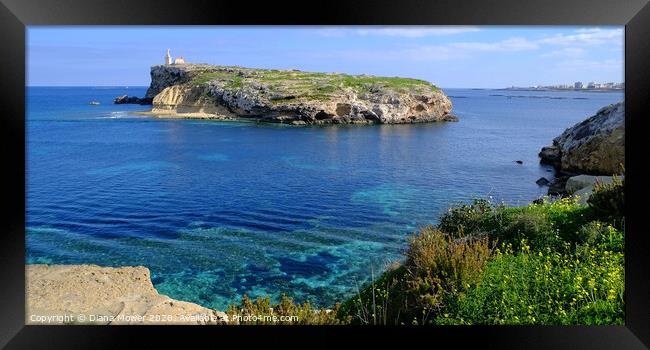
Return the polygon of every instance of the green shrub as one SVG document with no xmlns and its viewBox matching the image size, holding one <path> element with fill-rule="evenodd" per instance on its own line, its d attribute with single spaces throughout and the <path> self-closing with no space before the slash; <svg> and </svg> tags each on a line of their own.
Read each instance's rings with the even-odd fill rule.
<svg viewBox="0 0 650 350">
<path fill-rule="evenodd" d="M 264 298 L 259 297 L 255 300 L 251 300 L 247 295 L 243 295 L 240 305 L 230 305 L 226 312 L 233 324 L 245 324 L 268 325 L 286 324 L 303 325 L 317 325 L 342 324 L 347 322 L 346 318 L 339 319 L 336 317 L 340 306 L 337 304 L 333 310 L 321 309 L 314 308 L 307 302 L 301 305 L 295 303 L 292 298 L 282 294 L 280 302 L 276 304 L 272 304 L 268 296 Z M 286 318 L 288 316 L 297 316 L 297 320 L 293 320 Z M 276 316 L 278 318 L 274 321 L 268 317 Z M 239 321 L 236 316 L 241 316 L 243 320 Z M 280 317 L 286 317 L 282 321 Z"/>
<path fill-rule="evenodd" d="M 578 203 L 576 198 L 563 198 L 553 201 L 545 200 L 541 203 L 537 203 L 521 207 L 505 207 L 500 209 L 499 215 L 503 226 L 492 233 L 492 238 L 498 238 L 500 243 L 511 243 L 515 250 L 519 249 L 518 243 L 524 238 L 534 250 L 541 249 L 547 246 L 561 246 L 562 241 L 576 243 L 576 232 L 593 218 L 589 207 Z"/>
<path fill-rule="evenodd" d="M 397 266 L 392 266 L 375 281 L 373 275 L 370 282 L 353 297 L 342 303 L 338 311 L 337 317 L 342 320 L 347 320 L 354 324 L 376 325 L 399 324 L 404 324 L 403 319 L 408 318 L 405 313 L 399 311 L 405 308 L 407 288 L 405 284 L 406 278 L 405 268 L 401 263 Z"/>
<path fill-rule="evenodd" d="M 452 295 L 453 300 L 447 302 L 448 306 L 436 320 L 437 324 L 525 324 L 570 325 L 624 324 L 624 276 L 623 253 L 590 249 L 578 255 L 571 253 L 567 243 L 559 252 L 547 247 L 546 252 L 531 252 L 528 246 L 523 244 L 520 251 L 515 253 L 507 246 L 503 252 L 497 251 L 495 257 L 488 264 L 479 285 L 463 294 Z"/>
<path fill-rule="evenodd" d="M 430 226 L 421 229 L 419 233 L 411 237 L 404 264 L 386 274 L 377 282 L 373 281 L 342 307 L 342 315 L 353 316 L 353 322 L 368 324 L 428 324 L 444 306 L 444 301 L 447 294 L 459 293 L 469 288 L 477 282 L 490 254 L 488 237 L 468 236 L 454 237 Z"/>
<path fill-rule="evenodd" d="M 410 239 L 406 262 L 407 272 L 409 276 L 409 284 L 412 290 L 418 290 L 423 302 L 422 307 L 438 307 L 443 291 L 452 292 L 460 291 L 468 287 L 477 280 L 490 253 L 487 236 L 478 237 L 463 236 L 456 238 L 430 226 L 422 229 L 419 233 Z"/>
<path fill-rule="evenodd" d="M 573 234 L 565 237 L 565 233 L 575 233 L 580 227 L 592 219 L 591 211 L 588 206 L 579 204 L 576 198 L 563 198 L 552 201 L 545 199 L 542 203 L 535 203 L 521 207 L 508 207 L 504 205 L 492 205 L 489 201 L 477 199 L 472 204 L 453 207 L 441 216 L 438 228 L 442 231 L 452 235 L 476 235 L 487 234 L 491 241 L 501 243 L 512 243 L 516 250 L 521 239 L 526 239 L 535 249 L 556 243 L 558 234 L 563 240 L 570 240 Z"/>
<path fill-rule="evenodd" d="M 579 229 L 580 227 L 593 219 L 590 208 L 588 206 L 578 203 L 578 198 L 572 197 L 558 199 L 557 200 L 536 205 L 530 205 L 525 208 L 536 208 L 534 209 L 544 211 L 548 219 L 563 240 L 569 240 L 565 233 L 572 232 Z"/>
<path fill-rule="evenodd" d="M 597 217 L 608 222 L 613 222 L 616 226 L 621 227 L 624 223 L 625 210 L 624 193 L 624 180 L 614 175 L 612 183 L 608 184 L 597 182 L 594 187 L 593 192 L 587 201 L 588 205 L 590 206 Z"/>
<path fill-rule="evenodd" d="M 467 204 L 451 207 L 446 213 L 441 216 L 437 227 L 442 231 L 448 234 L 456 236 L 461 235 L 470 235 L 475 234 L 488 233 L 500 227 L 501 219 L 497 214 L 502 206 L 496 206 L 484 199 L 474 199 L 472 204 Z"/>
<path fill-rule="evenodd" d="M 540 249 L 556 242 L 558 238 L 552 223 L 548 218 L 544 211 L 534 210 L 525 210 L 512 215 L 506 227 L 496 235 L 504 243 L 509 243 L 518 247 L 519 242 L 526 241 L 536 249 Z"/>
<path fill-rule="evenodd" d="M 594 221 L 586 224 L 579 229 L 575 241 L 582 245 L 590 247 L 595 247 L 602 251 L 609 251 L 623 253 L 624 251 L 624 233 L 613 226 L 599 221 Z"/>
</svg>

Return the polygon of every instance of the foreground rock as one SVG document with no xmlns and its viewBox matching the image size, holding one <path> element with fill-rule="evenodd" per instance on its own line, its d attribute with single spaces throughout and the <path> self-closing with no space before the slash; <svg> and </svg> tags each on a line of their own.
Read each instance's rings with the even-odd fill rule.
<svg viewBox="0 0 650 350">
<path fill-rule="evenodd" d="M 612 176 L 600 176 L 580 175 L 577 176 L 571 177 L 567 180 L 565 188 L 568 193 L 571 194 L 575 193 L 580 190 L 594 186 L 597 182 L 603 184 L 610 184 L 614 181 Z"/>
<path fill-rule="evenodd" d="M 316 124 L 391 124 L 448 121 L 457 121 L 456 117 L 450 114 L 452 105 L 448 97 L 434 85 L 422 80 L 394 77 L 358 76 L 330 73 L 315 73 L 292 70 L 270 70 L 217 66 L 201 64 L 185 64 L 181 65 L 158 65 L 151 68 L 151 83 L 145 98 L 152 98 L 152 114 L 167 117 L 225 119 L 248 118 L 263 121 L 297 125 Z"/>
<path fill-rule="evenodd" d="M 26 265 L 26 324 L 33 324 L 173 324 L 217 324 L 227 322 L 227 315 L 192 303 L 174 300 L 157 292 L 151 282 L 149 270 L 144 267 L 125 267 L 115 268 L 92 265 Z"/>
<path fill-rule="evenodd" d="M 567 194 L 579 197 L 578 203 L 585 204 L 593 192 L 594 188 L 597 183 L 604 184 L 610 184 L 614 181 L 612 176 L 601 176 L 581 175 L 571 177 L 566 181 L 565 190 Z"/>
<path fill-rule="evenodd" d="M 552 164 L 560 172 L 578 174 L 605 175 L 620 174 L 625 163 L 625 144 L 624 139 L 625 129 L 625 111 L 623 101 L 600 109 L 594 116 L 567 129 L 559 136 L 553 140 L 553 146 L 543 147 L 539 154 L 542 163 Z"/>
</svg>

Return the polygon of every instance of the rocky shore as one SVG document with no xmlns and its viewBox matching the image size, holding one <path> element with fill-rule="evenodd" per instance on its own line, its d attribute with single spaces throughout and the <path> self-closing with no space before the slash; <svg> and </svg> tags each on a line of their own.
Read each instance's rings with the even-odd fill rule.
<svg viewBox="0 0 650 350">
<path fill-rule="evenodd" d="M 220 324 L 228 322 L 228 317 L 225 313 L 209 309 L 193 303 L 175 300 L 158 293 L 152 284 L 149 270 L 145 267 L 102 267 L 95 265 L 26 265 L 26 324 L 92 324 L 109 325 L 132 324 Z"/>
<path fill-rule="evenodd" d="M 612 182 L 612 175 L 622 175 L 625 164 L 625 114 L 624 101 L 602 108 L 593 116 L 567 129 L 560 135 L 553 140 L 552 145 L 543 147 L 539 153 L 540 163 L 552 165 L 555 169 L 556 173 L 554 181 L 548 182 L 549 189 L 548 193 L 552 195 L 566 195 L 577 194 L 586 200 L 596 182 Z M 548 183 L 540 179 L 537 184 Z"/>
<path fill-rule="evenodd" d="M 148 105 L 152 104 L 152 98 L 147 97 L 141 98 L 134 96 L 123 95 L 117 97 L 113 100 L 114 104 L 133 104 Z"/>
<path fill-rule="evenodd" d="M 251 119 L 259 121 L 299 125 L 322 124 L 396 124 L 447 121 L 458 121 L 451 113 L 452 105 L 450 99 L 437 87 L 426 81 L 406 78 L 307 72 L 295 70 L 273 70 L 218 66 L 203 64 L 182 64 L 178 65 L 159 65 L 151 67 L 151 84 L 143 100 L 151 99 L 152 111 L 144 113 L 160 117 L 177 118 L 236 119 Z"/>
</svg>

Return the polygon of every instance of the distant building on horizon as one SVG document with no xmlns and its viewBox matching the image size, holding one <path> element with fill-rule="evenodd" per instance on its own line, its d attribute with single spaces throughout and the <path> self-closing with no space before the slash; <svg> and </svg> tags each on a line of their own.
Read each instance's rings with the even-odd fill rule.
<svg viewBox="0 0 650 350">
<path fill-rule="evenodd" d="M 623 90 L 625 85 L 624 82 L 620 83 L 609 82 L 605 83 L 594 82 L 590 82 L 585 85 L 583 82 L 578 81 L 571 84 L 542 85 L 536 85 L 530 86 L 526 89 L 541 90 L 604 90 Z M 520 89 L 517 87 L 513 86 L 506 89 Z"/>
</svg>

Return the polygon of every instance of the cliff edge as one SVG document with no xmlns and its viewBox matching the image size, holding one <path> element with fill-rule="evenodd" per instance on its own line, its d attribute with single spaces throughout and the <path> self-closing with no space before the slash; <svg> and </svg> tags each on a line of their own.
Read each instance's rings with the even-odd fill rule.
<svg viewBox="0 0 650 350">
<path fill-rule="evenodd" d="M 228 322 L 228 316 L 224 313 L 209 309 L 190 302 L 178 301 L 158 293 L 151 282 L 149 270 L 145 267 L 102 267 L 95 265 L 37 265 L 26 265 L 26 324 L 119 324 L 219 324 Z"/>
<path fill-rule="evenodd" d="M 225 119 L 249 118 L 264 121 L 297 125 L 318 124 L 393 124 L 444 121 L 457 121 L 456 117 L 450 114 L 452 105 L 448 97 L 437 87 L 426 81 L 406 78 L 307 72 L 295 70 L 273 70 L 209 65 L 205 64 L 183 64 L 179 65 L 159 65 L 151 67 L 151 83 L 145 98 L 152 98 L 151 114 L 164 117 Z"/>
</svg>

